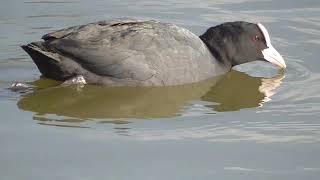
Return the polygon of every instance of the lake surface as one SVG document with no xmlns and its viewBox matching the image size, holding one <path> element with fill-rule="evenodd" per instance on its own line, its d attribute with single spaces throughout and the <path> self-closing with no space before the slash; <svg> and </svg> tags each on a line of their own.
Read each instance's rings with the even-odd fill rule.
<svg viewBox="0 0 320 180">
<path fill-rule="evenodd" d="M 178 0 L 141 1 L 65 0 L 2 0 L 0 10 L 0 180 L 49 179 L 72 180 L 87 179 L 110 179 L 114 180 L 131 179 L 184 179 L 217 179 L 236 180 L 245 179 L 320 180 L 320 68 L 319 64 L 320 48 L 320 0 L 239 0 L 196 1 Z M 146 19 L 153 19 L 174 23 L 187 28 L 199 35 L 209 27 L 228 21 L 240 20 L 263 23 L 268 29 L 274 46 L 285 58 L 288 67 L 285 73 L 266 63 L 253 63 L 240 66 L 223 76 L 194 84 L 173 87 L 149 88 L 118 88 L 91 86 L 77 87 L 58 87 L 56 82 L 40 78 L 40 73 L 29 57 L 19 46 L 26 43 L 40 39 L 43 34 L 62 28 L 116 17 L 132 17 Z M 35 88 L 23 92 L 19 91 L 15 92 L 8 89 L 13 82 L 23 82 L 33 84 Z"/>
</svg>

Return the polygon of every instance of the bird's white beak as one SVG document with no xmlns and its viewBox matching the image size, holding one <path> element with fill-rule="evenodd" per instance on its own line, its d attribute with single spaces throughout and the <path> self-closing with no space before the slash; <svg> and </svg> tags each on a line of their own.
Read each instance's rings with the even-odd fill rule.
<svg viewBox="0 0 320 180">
<path fill-rule="evenodd" d="M 271 63 L 276 65 L 284 69 L 285 67 L 286 69 L 286 65 L 284 60 L 282 56 L 278 53 L 274 47 L 271 46 L 267 48 L 263 50 L 262 49 L 262 53 L 264 57 L 264 59 Z"/>
<path fill-rule="evenodd" d="M 271 44 L 271 40 L 268 32 L 266 28 L 260 23 L 257 24 L 259 28 L 263 34 L 265 38 L 267 47 L 269 47 L 263 50 L 262 49 L 262 53 L 264 57 L 264 59 L 271 63 L 276 65 L 282 68 L 286 68 L 286 65 L 284 60 L 282 56 L 278 52 Z"/>
</svg>

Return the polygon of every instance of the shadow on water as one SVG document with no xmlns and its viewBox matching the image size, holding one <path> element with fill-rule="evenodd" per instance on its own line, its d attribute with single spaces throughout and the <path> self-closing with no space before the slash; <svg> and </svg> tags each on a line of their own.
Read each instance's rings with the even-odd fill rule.
<svg viewBox="0 0 320 180">
<path fill-rule="evenodd" d="M 77 122 L 81 119 L 86 119 L 95 118 L 99 119 L 106 118 L 160 118 L 178 116 L 183 114 L 182 109 L 187 105 L 201 101 L 210 102 L 203 107 L 210 108 L 212 112 L 235 111 L 245 108 L 249 108 L 261 106 L 265 102 L 273 95 L 273 90 L 281 84 L 284 75 L 280 74 L 272 78 L 252 77 L 244 73 L 233 70 L 229 73 L 221 77 L 193 84 L 170 87 L 110 87 L 94 86 L 88 85 L 81 88 L 75 86 L 63 87 L 59 86 L 40 89 L 30 93 L 24 94 L 17 104 L 21 110 L 36 112 L 35 119 L 44 122 L 46 119 L 45 115 L 52 114 L 72 118 L 65 118 L 66 121 Z M 42 86 L 43 82 L 41 79 L 37 86 Z"/>
</svg>

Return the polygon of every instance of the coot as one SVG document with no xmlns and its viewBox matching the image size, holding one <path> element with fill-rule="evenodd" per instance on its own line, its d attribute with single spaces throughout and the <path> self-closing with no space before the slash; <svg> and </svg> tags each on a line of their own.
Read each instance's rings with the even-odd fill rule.
<svg viewBox="0 0 320 180">
<path fill-rule="evenodd" d="M 235 22 L 229 22 L 210 28 L 199 37 L 188 30 L 170 23 L 165 23 L 152 20 L 117 19 L 106 21 L 101 21 L 84 25 L 70 27 L 47 34 L 42 37 L 43 41 L 34 42 L 21 46 L 31 57 L 40 71 L 44 76 L 55 80 L 88 84 L 101 84 L 113 86 L 158 86 L 177 85 L 196 82 L 220 75 L 229 71 L 233 66 L 257 60 L 264 60 L 285 69 L 286 65 L 282 57 L 272 46 L 269 34 L 265 27 L 261 23 Z"/>
</svg>

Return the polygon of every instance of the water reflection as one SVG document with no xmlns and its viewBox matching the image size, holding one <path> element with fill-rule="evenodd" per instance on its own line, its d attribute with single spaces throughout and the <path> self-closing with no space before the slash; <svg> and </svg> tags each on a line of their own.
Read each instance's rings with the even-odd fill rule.
<svg viewBox="0 0 320 180">
<path fill-rule="evenodd" d="M 264 102 L 268 101 L 273 94 L 272 90 L 280 85 L 284 75 L 280 74 L 272 78 L 268 78 L 252 77 L 242 72 L 233 71 L 221 77 L 194 84 L 171 87 L 125 87 L 114 87 L 86 86 L 82 88 L 74 87 L 54 87 L 41 89 L 24 95 L 17 103 L 18 107 L 23 110 L 35 112 L 36 116 L 40 116 L 41 121 L 46 120 L 45 115 L 52 114 L 65 117 L 72 117 L 67 120 L 77 118 L 82 119 L 99 118 L 157 118 L 177 116 L 183 114 L 182 110 L 186 105 L 199 100 L 208 102 L 212 105 L 205 105 L 204 108 L 211 108 L 212 111 L 234 111 L 242 109 L 261 106 Z M 39 87 L 44 86 L 41 80 L 36 83 Z"/>
<path fill-rule="evenodd" d="M 263 103 L 269 101 L 271 96 L 274 94 L 274 89 L 278 87 L 281 83 L 284 76 L 283 74 L 270 78 L 252 77 L 242 72 L 232 71 L 231 73 L 226 75 L 224 78 L 211 88 L 209 92 L 200 98 L 204 101 L 214 102 L 219 103 L 214 105 L 208 105 L 213 108 L 213 110 L 221 112 L 230 111 L 234 111 L 246 108 L 250 108 L 255 107 L 262 106 Z"/>
</svg>

